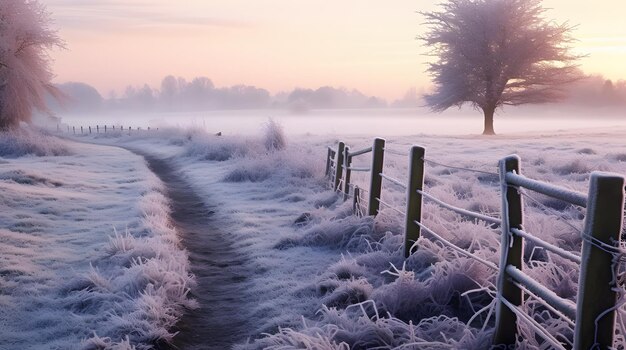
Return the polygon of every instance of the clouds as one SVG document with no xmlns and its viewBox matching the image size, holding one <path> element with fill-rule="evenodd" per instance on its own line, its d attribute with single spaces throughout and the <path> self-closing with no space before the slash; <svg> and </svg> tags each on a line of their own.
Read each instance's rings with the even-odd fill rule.
<svg viewBox="0 0 626 350">
<path fill-rule="evenodd" d="M 93 0 L 89 1 L 71 0 L 49 0 L 45 2 L 61 27 L 71 30 L 106 31 L 121 31 L 136 28 L 157 28 L 186 27 L 190 28 L 199 27 L 221 27 L 234 28 L 247 27 L 249 23 L 234 19 L 218 17 L 207 13 L 210 6 L 199 6 L 200 3 L 192 0 L 182 1 L 175 3 L 163 0 L 153 1 L 138 0 L 130 1 L 108 0 Z"/>
</svg>

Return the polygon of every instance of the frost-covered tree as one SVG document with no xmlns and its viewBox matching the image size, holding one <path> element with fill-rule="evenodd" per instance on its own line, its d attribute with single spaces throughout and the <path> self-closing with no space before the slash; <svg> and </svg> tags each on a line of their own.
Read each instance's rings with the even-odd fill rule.
<svg viewBox="0 0 626 350">
<path fill-rule="evenodd" d="M 544 16 L 546 11 L 539 0 L 446 0 L 439 11 L 421 13 L 426 17 L 427 33 L 419 37 L 431 49 L 430 54 L 438 58 L 427 69 L 434 81 L 435 91 L 425 96 L 426 102 L 434 111 L 442 111 L 454 106 L 460 107 L 467 102 L 484 113 L 484 134 L 494 134 L 493 119 L 496 110 L 505 105 L 517 105 L 529 103 L 541 103 L 557 101 L 564 97 L 563 85 L 579 79 L 581 74 L 575 62 L 580 57 L 570 52 L 572 40 L 571 34 L 572 25 L 548 21 Z"/>
<path fill-rule="evenodd" d="M 46 97 L 48 93 L 59 97 L 59 92 L 50 82 L 53 76 L 50 66 L 49 50 L 55 47 L 63 47 L 63 42 L 59 37 L 56 30 L 50 27 L 50 16 L 44 5 L 35 0 L 1 0 L 0 5 L 0 128 L 5 129 L 17 126 L 21 121 L 30 122 L 33 109 L 47 112 Z"/>
</svg>

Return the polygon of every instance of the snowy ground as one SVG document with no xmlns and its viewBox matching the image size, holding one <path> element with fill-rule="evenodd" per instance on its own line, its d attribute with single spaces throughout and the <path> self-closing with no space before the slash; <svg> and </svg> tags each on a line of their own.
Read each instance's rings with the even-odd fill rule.
<svg viewBox="0 0 626 350">
<path fill-rule="evenodd" d="M 493 284 L 495 272 L 427 239 L 420 239 L 418 252 L 405 262 L 401 253 L 402 218 L 392 209 L 384 209 L 376 219 L 352 217 L 350 205 L 328 190 L 322 177 L 327 145 L 335 144 L 337 137 L 326 136 L 288 135 L 288 149 L 270 152 L 265 148 L 263 137 L 214 136 L 192 130 L 184 131 L 163 131 L 130 135 L 113 134 L 76 137 L 83 141 L 112 144 L 141 150 L 172 162 L 214 212 L 211 219 L 231 237 L 235 249 L 244 258 L 242 263 L 252 276 L 238 297 L 247 313 L 249 344 L 241 343 L 239 348 L 399 348 L 488 348 L 492 323 L 487 315 L 492 298 L 487 288 Z M 426 157 L 438 162 L 495 173 L 498 159 L 515 152 L 522 157 L 522 172 L 527 176 L 585 192 L 590 170 L 602 170 L 626 174 L 626 128 L 575 130 L 543 135 L 517 134 L 492 137 L 468 136 L 388 136 L 387 147 L 404 154 L 413 143 L 426 146 Z M 105 201 L 127 205 L 108 209 L 130 219 L 129 228 L 143 227 L 139 193 L 127 188 L 158 188 L 134 156 L 121 150 L 81 145 L 75 156 L 5 159 L 11 165 L 59 181 L 92 169 L 94 178 L 107 194 L 112 186 L 124 186 L 130 193 L 117 189 L 120 196 Z M 453 205 L 498 216 L 500 202 L 497 181 L 491 176 L 430 165 L 427 169 L 426 190 Z M 580 246 L 581 211 L 553 200 L 534 195 L 528 198 L 526 230 L 562 247 L 576 252 Z M 61 286 L 74 283 L 74 276 L 65 266 L 45 277 L 39 277 L 38 268 L 7 279 L 21 290 L 43 286 L 40 294 L 52 300 L 46 312 L 24 306 L 32 301 L 18 292 L 4 293 L 14 311 L 1 317 L 14 323 L 14 313 L 30 318 L 72 319 L 58 314 L 64 312 L 73 315 L 79 312 L 63 309 Z M 426 224 L 459 245 L 492 262 L 499 261 L 499 235 L 487 225 L 470 222 L 426 202 L 424 218 Z M 529 244 L 525 255 L 529 263 L 526 272 L 567 299 L 575 299 L 578 268 Z M 113 219 L 105 214 L 110 230 L 86 228 L 97 242 L 82 243 L 77 271 L 89 274 L 88 261 L 112 259 L 105 251 Z M 15 215 L 1 221 L 14 223 L 3 231 L 13 250 L 25 246 L 27 251 L 13 255 L 33 254 L 34 246 L 49 246 L 48 237 L 13 227 L 20 221 Z M 51 191 L 68 186 L 28 185 L 9 178 L 1 183 L 25 187 L 14 190 L 12 208 L 20 208 L 33 218 L 43 215 L 32 199 L 20 204 L 18 199 L 33 188 Z M 407 157 L 387 154 L 384 171 L 405 182 Z M 563 341 L 572 335 L 565 323 L 543 312 L 542 323 Z M 399 208 L 404 206 L 404 191 L 386 184 L 382 199 Z M 76 168 L 63 168 L 63 172 L 37 171 L 41 164 L 60 164 L 63 157 L 78 158 Z M 370 146 L 372 139 L 370 135 L 341 138 L 355 149 Z M 539 348 L 529 329 L 522 330 L 526 336 L 520 347 Z M 86 323 L 75 329 L 102 329 L 97 335 L 106 337 L 108 328 Z M 73 245 L 62 241 L 47 254 L 60 254 Z M 59 224 L 72 232 L 83 226 L 68 220 Z M 88 210 L 93 226 L 104 208 Z M 90 335 L 66 335 L 58 338 L 64 342 Z M 41 344 L 47 337 L 37 334 L 29 344 Z M 101 250 L 84 251 L 87 244 L 102 245 Z M 353 173 L 355 183 L 363 185 L 368 180 Z M 136 179 L 130 184 L 116 184 L 115 179 Z M 103 162 L 101 152 L 116 161 Z M 304 213 L 308 213 L 299 224 L 293 223 Z M 99 153 L 100 160 L 85 156 Z M 63 333 L 57 324 L 50 329 Z M 530 303 L 527 308 L 530 312 L 537 305 Z M 89 204 L 103 206 L 98 199 Z M 96 319 L 100 314 L 80 317 Z M 485 312 L 475 313 L 485 306 Z"/>
</svg>

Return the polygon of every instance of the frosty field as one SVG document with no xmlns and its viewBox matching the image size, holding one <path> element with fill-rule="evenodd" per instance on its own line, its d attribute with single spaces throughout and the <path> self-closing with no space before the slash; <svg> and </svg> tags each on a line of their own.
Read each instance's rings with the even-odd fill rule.
<svg viewBox="0 0 626 350">
<path fill-rule="evenodd" d="M 490 313 L 496 272 L 425 237 L 418 241 L 419 250 L 405 261 L 402 250 L 403 219 L 395 210 L 384 207 L 376 218 L 352 216 L 352 204 L 331 191 L 323 175 L 327 147 L 343 140 L 354 150 L 370 146 L 374 136 L 385 136 L 390 152 L 385 155 L 385 173 L 406 181 L 408 159 L 404 155 L 414 143 L 425 147 L 427 159 L 486 172 L 479 174 L 431 164 L 426 167 L 425 190 L 452 205 L 499 217 L 500 199 L 498 178 L 493 176 L 500 158 L 515 153 L 521 157 L 523 175 L 586 193 L 590 171 L 599 170 L 626 174 L 626 128 L 616 119 L 614 126 L 580 130 L 574 124 L 543 133 L 509 132 L 493 137 L 455 135 L 341 134 L 304 135 L 287 130 L 285 150 L 266 148 L 271 133 L 259 131 L 245 135 L 214 136 L 198 127 L 122 133 L 38 136 L 28 131 L 18 139 L 1 138 L 0 281 L 0 349 L 133 349 L 164 348 L 195 332 L 202 332 L 202 324 L 190 324 L 190 320 L 228 326 L 236 349 L 488 349 L 494 320 Z M 580 250 L 583 211 L 543 196 L 528 194 L 525 229 L 571 252 Z M 427 201 L 424 205 L 424 222 L 452 242 L 497 265 L 499 259 L 499 232 L 485 223 L 470 221 Z M 128 149 L 166 162 L 197 196 L 208 214 L 207 225 L 193 236 L 181 236 L 172 217 L 171 195 L 141 156 Z M 527 243 L 525 272 L 566 299 L 576 299 L 578 267 Z M 192 245 L 219 236 L 233 256 L 215 272 Z M 530 301 L 524 308 L 566 345 L 572 335 L 571 326 Z M 405 191 L 385 182 L 381 199 L 395 207 L 404 208 Z M 528 327 L 521 326 L 522 339 L 517 348 L 549 349 Z M 236 288 L 225 286 L 214 296 L 197 292 L 217 279 L 216 274 L 230 277 Z M 221 348 L 206 338 L 185 342 L 181 349 Z M 626 346 L 623 320 L 624 310 L 619 310 L 617 346 Z M 353 182 L 366 188 L 367 176 L 353 173 Z M 366 157 L 354 166 L 368 166 Z"/>
</svg>

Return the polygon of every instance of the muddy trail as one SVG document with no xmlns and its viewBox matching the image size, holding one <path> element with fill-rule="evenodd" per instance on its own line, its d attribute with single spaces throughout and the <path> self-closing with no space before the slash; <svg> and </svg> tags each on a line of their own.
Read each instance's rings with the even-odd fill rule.
<svg viewBox="0 0 626 350">
<path fill-rule="evenodd" d="M 133 150 L 146 159 L 148 166 L 164 183 L 171 203 L 171 219 L 179 234 L 183 245 L 189 253 L 191 269 L 197 280 L 197 286 L 191 290 L 191 296 L 198 301 L 200 308 L 193 310 L 189 310 L 178 324 L 179 333 L 174 339 L 174 348 L 183 350 L 228 349 L 234 344 L 245 340 L 248 336 L 247 314 L 242 302 L 251 269 L 245 268 L 245 258 L 234 250 L 224 229 L 216 226 L 211 219 L 214 210 L 196 194 L 193 189 L 175 169 L 167 159 L 161 159 Z"/>
</svg>

